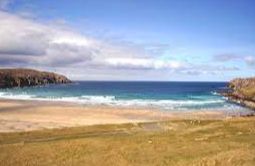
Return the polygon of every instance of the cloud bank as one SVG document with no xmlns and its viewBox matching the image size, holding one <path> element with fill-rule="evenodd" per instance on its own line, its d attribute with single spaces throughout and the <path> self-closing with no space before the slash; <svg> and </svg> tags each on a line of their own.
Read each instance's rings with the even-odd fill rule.
<svg viewBox="0 0 255 166">
<path fill-rule="evenodd" d="M 255 57 L 253 56 L 240 55 L 232 54 L 218 54 L 220 55 L 216 55 L 212 58 L 216 61 L 219 62 L 225 62 L 223 63 L 234 61 L 243 62 L 250 67 L 255 67 Z"/>
<path fill-rule="evenodd" d="M 238 68 L 213 65 L 212 66 L 197 64 L 175 60 L 172 58 L 162 58 L 161 56 L 170 47 L 166 44 L 158 43 L 142 44 L 123 40 L 96 38 L 79 33 L 67 26 L 56 24 L 50 24 L 32 19 L 26 18 L 6 12 L 0 10 L 0 67 L 30 67 L 58 71 L 77 79 L 95 79 L 93 78 L 103 79 L 107 78 L 112 79 L 130 79 L 138 77 L 143 78 L 141 74 L 147 77 L 153 77 L 171 73 L 176 74 L 196 75 L 203 74 L 216 74 L 220 72 L 238 70 Z M 255 61 L 253 57 L 246 57 L 247 64 L 253 65 Z M 226 61 L 230 59 L 240 58 L 239 57 L 227 56 L 221 56 L 221 60 Z M 7 5 L 9 1 L 0 1 L 0 7 L 3 8 Z"/>
</svg>

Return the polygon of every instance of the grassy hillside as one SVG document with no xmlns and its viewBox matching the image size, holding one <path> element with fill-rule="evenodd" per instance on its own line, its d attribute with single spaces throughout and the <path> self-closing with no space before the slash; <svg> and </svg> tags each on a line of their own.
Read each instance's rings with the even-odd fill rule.
<svg viewBox="0 0 255 166">
<path fill-rule="evenodd" d="M 169 122 L 114 125 L 104 125 L 84 127 L 38 131 L 23 133 L 5 133 L 0 134 L 0 165 L 17 165 L 21 166 L 26 165 L 102 165 L 124 165 L 176 165 L 225 165 L 246 165 L 255 166 L 255 117 L 249 117 L 223 121 L 217 120 L 210 120 L 196 121 L 184 120 Z"/>
<path fill-rule="evenodd" d="M 31 69 L 19 68 L 13 68 L 11 69 L 0 69 L 0 88 L 8 88 L 17 87 L 32 86 L 50 84 L 56 84 L 71 83 L 71 81 L 66 77 L 65 76 L 50 72 L 40 71 L 35 70 Z"/>
</svg>

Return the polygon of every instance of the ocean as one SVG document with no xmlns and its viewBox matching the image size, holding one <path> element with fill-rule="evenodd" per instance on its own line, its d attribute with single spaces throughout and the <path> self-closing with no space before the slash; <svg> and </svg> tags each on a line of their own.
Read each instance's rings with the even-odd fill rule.
<svg viewBox="0 0 255 166">
<path fill-rule="evenodd" d="M 31 100 L 61 101 L 90 105 L 105 105 L 123 107 L 138 107 L 155 108 L 167 111 L 176 110 L 231 110 L 244 110 L 246 109 L 226 100 L 224 97 L 220 96 L 217 92 L 225 89 L 227 86 L 227 82 L 130 82 L 96 81 L 77 81 L 71 84 L 53 85 L 5 89 L 0 89 L 0 98 L 8 99 Z"/>
</svg>

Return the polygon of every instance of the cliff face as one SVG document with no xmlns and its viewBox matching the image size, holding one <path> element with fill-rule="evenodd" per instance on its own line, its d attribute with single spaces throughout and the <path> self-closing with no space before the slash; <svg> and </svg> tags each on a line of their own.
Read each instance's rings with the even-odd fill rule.
<svg viewBox="0 0 255 166">
<path fill-rule="evenodd" d="M 29 69 L 0 69 L 0 88 L 23 87 L 26 86 L 47 85 L 45 84 L 60 84 L 71 83 L 71 81 L 67 78 L 65 76 L 54 73 L 48 72 L 40 71 Z"/>
<path fill-rule="evenodd" d="M 232 80 L 229 84 L 229 87 L 233 90 L 232 95 L 234 95 L 239 98 L 242 99 L 248 100 L 255 101 L 255 78 L 247 78 L 245 79 L 236 79 Z"/>
<path fill-rule="evenodd" d="M 245 79 L 235 79 L 231 81 L 230 81 L 229 85 L 230 91 L 222 94 L 225 96 L 230 100 L 234 102 L 236 102 L 247 107 L 251 108 L 255 110 L 255 78 L 247 78 Z"/>
</svg>

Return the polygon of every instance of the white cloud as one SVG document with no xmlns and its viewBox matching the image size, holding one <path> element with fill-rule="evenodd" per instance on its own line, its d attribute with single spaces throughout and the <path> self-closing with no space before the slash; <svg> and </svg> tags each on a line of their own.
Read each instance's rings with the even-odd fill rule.
<svg viewBox="0 0 255 166">
<path fill-rule="evenodd" d="M 30 63 L 41 65 L 51 64 L 54 65 L 65 65 L 75 63 L 80 63 L 85 62 L 87 66 L 89 61 L 95 66 L 96 64 L 116 67 L 122 65 L 129 68 L 135 67 L 137 69 L 146 67 L 151 68 L 163 68 L 171 67 L 171 64 L 157 61 L 152 63 L 153 59 L 148 55 L 148 51 L 144 46 L 130 42 L 105 40 L 101 39 L 97 39 L 82 35 L 73 31 L 68 28 L 56 25 L 46 25 L 31 19 L 25 18 L 4 12 L 0 12 L 1 27 L 0 28 L 0 57 L 13 55 L 11 58 L 24 56 L 24 59 L 26 59 L 28 66 Z M 160 46 L 154 46 L 154 49 L 160 49 Z M 30 55 L 30 59 L 25 57 Z M 104 64 L 101 62 L 107 62 Z"/>
<path fill-rule="evenodd" d="M 57 37 L 51 41 L 51 43 L 60 44 L 65 44 L 79 46 L 88 46 L 92 43 L 90 41 L 82 37 L 78 36 L 59 36 Z"/>
<path fill-rule="evenodd" d="M 239 55 L 233 54 L 219 54 L 214 56 L 213 55 L 213 59 L 216 61 L 221 62 L 225 62 L 235 60 L 237 60 L 241 58 Z"/>
<path fill-rule="evenodd" d="M 79 77 L 78 79 L 86 79 L 90 74 L 90 78 L 98 77 L 104 79 L 105 77 L 114 79 L 123 78 L 128 78 L 124 75 L 131 74 L 129 79 L 136 78 L 142 74 L 141 80 L 144 77 L 151 77 L 156 80 L 160 74 L 162 78 L 168 78 L 163 74 L 185 74 L 189 75 L 208 74 L 212 74 L 218 71 L 228 71 L 233 69 L 213 66 L 196 65 L 172 59 L 161 59 L 160 56 L 168 49 L 168 45 L 158 43 L 148 44 L 139 44 L 132 42 L 121 40 L 95 38 L 75 32 L 74 30 L 61 24 L 52 24 L 42 23 L 34 19 L 20 16 L 1 11 L 0 12 L 0 67 L 34 67 L 42 69 L 58 70 L 65 73 Z M 251 62 L 251 58 L 246 60 Z"/>
<path fill-rule="evenodd" d="M 48 28 L 47 28 L 43 26 L 38 26 L 38 25 L 31 22 L 12 15 L 8 14 L 4 12 L 0 12 L 0 24 L 1 22 L 0 31 L 0 53 L 3 54 L 13 54 L 28 55 L 32 55 L 43 54 L 45 51 L 48 43 L 49 37 L 50 34 L 45 34 L 48 32 Z"/>
<path fill-rule="evenodd" d="M 244 59 L 247 64 L 251 66 L 254 66 L 255 64 L 255 57 L 251 56 L 246 56 Z"/>
<path fill-rule="evenodd" d="M 184 67 L 185 65 L 180 62 L 174 61 L 167 61 L 150 59 L 140 58 L 108 58 L 105 60 L 107 64 L 117 67 L 124 68 L 131 68 L 138 69 L 136 68 L 145 69 L 178 69 Z"/>
<path fill-rule="evenodd" d="M 255 56 L 238 55 L 234 54 L 218 54 L 220 55 L 216 55 L 212 58 L 216 61 L 219 62 L 225 62 L 223 63 L 227 62 L 234 61 L 242 62 L 247 63 L 245 64 L 251 67 L 254 67 L 255 63 Z"/>
<path fill-rule="evenodd" d="M 41 23 L 31 20 L 27 19 L 4 12 L 0 12 L 0 24 L 1 22 L 0 31 L 0 57 L 9 57 L 10 55 L 18 57 L 25 56 L 30 56 L 30 59 L 26 58 L 28 66 L 31 63 L 36 63 L 39 65 L 44 65 L 48 63 L 62 64 L 62 62 L 73 63 L 79 59 L 79 62 L 89 60 L 91 56 L 90 48 L 88 48 L 89 39 L 78 34 L 72 31 L 64 29 L 63 27 L 59 27 L 52 25 L 45 25 Z"/>
</svg>

